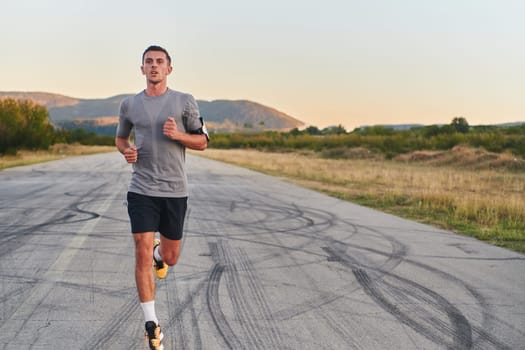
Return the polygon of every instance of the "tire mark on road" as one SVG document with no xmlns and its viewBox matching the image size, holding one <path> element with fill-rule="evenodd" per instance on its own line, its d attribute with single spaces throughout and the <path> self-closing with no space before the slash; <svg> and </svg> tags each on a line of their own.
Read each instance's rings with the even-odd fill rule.
<svg viewBox="0 0 525 350">
<path fill-rule="evenodd" d="M 42 216 L 42 208 L 26 208 L 24 216 L 20 216 L 18 221 L 2 229 L 3 233 L 7 235 L 2 238 L 2 244 L 0 247 L 0 258 L 9 253 L 20 245 L 15 242 L 22 238 L 42 231 L 47 227 L 52 227 L 67 224 L 79 223 L 99 219 L 100 213 L 80 209 L 79 206 L 82 203 L 91 202 L 92 198 L 96 198 L 100 195 L 99 191 L 108 185 L 108 183 L 104 183 L 91 190 L 87 199 L 84 196 L 83 201 L 77 201 L 59 208 L 55 208 L 50 217 L 39 224 L 27 226 L 23 224 L 19 225 L 19 223 L 25 223 L 26 217 L 38 217 Z M 110 194 L 110 199 L 106 198 L 102 205 L 103 206 L 111 199 L 115 197 L 114 192 Z M 87 215 L 87 217 L 78 217 L 78 213 Z M 14 230 L 7 230 L 14 227 Z"/>
<path fill-rule="evenodd" d="M 449 283 L 453 283 L 463 288 L 467 293 L 471 295 L 479 306 L 482 317 L 481 328 L 476 326 L 472 326 L 473 344 L 473 348 L 483 348 L 487 343 L 497 349 L 507 349 L 508 346 L 489 334 L 486 330 L 492 328 L 495 317 L 490 314 L 490 306 L 485 302 L 484 297 L 471 286 L 464 281 L 448 273 L 409 258 L 403 257 L 402 261 L 397 261 L 388 259 L 383 265 L 375 266 L 373 268 L 377 273 L 394 271 L 392 270 L 401 262 L 412 265 L 425 270 L 444 279 Z M 369 231 L 389 241 L 393 246 L 401 244 L 393 237 L 378 230 L 367 226 L 355 225 L 360 229 Z M 380 255 L 390 257 L 391 255 L 376 249 L 347 243 L 346 245 L 360 251 L 365 251 Z M 503 324 L 523 335 L 524 333 L 512 325 L 507 324 L 504 320 L 498 320 L 499 324 Z M 344 251 L 343 245 L 338 246 L 339 251 Z M 407 254 L 406 248 L 404 249 L 403 256 Z M 370 269 L 373 265 L 365 265 Z"/>
<path fill-rule="evenodd" d="M 224 279 L 230 301 L 232 305 L 236 323 L 243 332 L 244 336 L 242 337 L 243 345 L 250 349 L 260 349 L 263 344 L 264 340 L 259 330 L 255 321 L 257 316 L 246 297 L 247 290 L 243 290 L 240 279 L 238 267 L 232 259 L 232 255 L 237 253 L 223 240 L 219 240 L 217 247 L 218 254 L 217 259 L 224 264 L 225 268 L 224 273 Z"/>
<path fill-rule="evenodd" d="M 216 243 L 209 243 L 211 253 L 216 263 L 210 277 L 207 300 L 210 312 L 217 328 L 230 349 L 272 349 L 283 348 L 282 338 L 272 317 L 270 309 L 265 297 L 263 288 L 254 272 L 254 268 L 243 249 L 230 247 L 226 240 L 221 240 Z M 236 328 L 241 332 L 236 333 L 222 310 L 219 297 L 219 285 L 222 278 L 224 282 L 233 310 Z"/>
<path fill-rule="evenodd" d="M 452 304 L 445 298 L 427 287 L 389 272 L 361 264 L 341 250 L 328 247 L 324 249 L 331 255 L 338 257 L 340 262 L 350 268 L 365 292 L 382 308 L 401 322 L 435 343 L 450 349 L 471 349 L 474 345 L 473 334 L 484 341 L 476 344 L 476 348 L 508 349 L 508 346 L 477 327 L 473 327 L 459 309 Z M 372 279 L 370 272 L 374 275 Z"/>
<path fill-rule="evenodd" d="M 304 250 L 309 246 L 318 246 L 317 241 L 325 242 L 329 238 L 322 235 L 323 232 L 339 224 L 338 218 L 331 213 L 324 211 L 300 206 L 294 203 L 284 204 L 280 201 L 272 203 L 273 199 L 261 194 L 262 200 L 243 201 L 240 205 L 229 205 L 230 211 L 233 207 L 236 215 L 233 219 L 226 214 L 222 216 L 218 215 L 218 221 L 225 225 L 237 227 L 239 234 L 233 233 L 229 230 L 227 235 L 228 239 L 254 243 L 270 247 L 276 247 L 281 248 L 259 256 L 250 261 L 251 268 L 238 263 L 247 260 L 238 256 L 232 251 L 229 255 L 239 267 L 241 272 L 253 270 L 253 264 L 266 263 L 271 259 L 286 257 L 296 263 L 289 266 L 299 268 L 309 281 L 311 286 L 317 286 L 316 280 L 305 270 L 290 252 L 301 252 L 324 257 L 324 255 L 317 253 L 310 249 Z M 274 321 L 288 319 L 298 314 L 313 310 L 339 299 L 345 294 L 325 293 L 321 289 L 317 293 L 323 295 L 298 306 L 301 310 L 295 305 L 289 309 L 273 314 L 267 309 L 261 306 L 268 314 L 263 318 Z M 323 320 L 338 333 L 345 343 L 356 349 L 360 348 L 356 342 L 352 340 L 352 333 L 345 320 L 319 313 L 319 320 Z M 354 225 L 345 225 L 340 227 L 344 239 L 348 239 L 358 232 Z M 241 238 L 247 236 L 258 236 L 262 234 L 270 235 L 263 241 Z M 290 236 L 302 238 L 289 245 L 282 244 L 284 239 Z M 250 343 L 253 348 L 257 346 L 257 338 Z M 237 305 L 232 302 L 234 307 L 241 308 L 243 304 Z M 227 207 L 224 203 L 218 209 Z M 227 262 L 227 267 L 231 266 L 231 262 Z M 254 338 L 259 335 L 250 334 Z M 283 346 L 282 337 L 279 342 Z M 259 290 L 259 288 L 252 288 L 252 290 Z M 271 268 L 280 268 L 273 265 Z M 250 327 L 245 333 L 251 331 Z M 231 283 L 229 288 L 233 290 Z"/>
<path fill-rule="evenodd" d="M 56 283 L 63 281 L 62 273 L 71 262 L 77 251 L 73 247 L 78 247 L 82 245 L 87 238 L 86 233 L 92 232 L 98 222 L 98 218 L 87 222 L 79 231 L 68 244 L 60 253 L 54 262 L 46 270 L 42 283 L 35 284 L 29 293 L 27 299 L 22 303 L 18 305 L 16 310 L 10 316 L 10 318 L 15 317 L 26 319 L 25 323 L 30 319 L 43 302 L 56 286 Z M 104 202 L 99 205 L 98 210 L 104 212 L 110 207 L 113 198 L 115 194 L 107 198 Z M 7 320 L 5 320 L 0 328 L 9 327 Z M 20 327 L 18 331 L 14 333 L 12 339 L 16 339 L 18 332 L 24 328 Z"/>
<path fill-rule="evenodd" d="M 402 323 L 408 326 L 435 343 L 445 346 L 449 349 L 470 349 L 472 345 L 472 332 L 470 324 L 459 310 L 438 294 L 414 282 L 392 275 L 375 280 L 371 278 L 364 269 L 358 268 L 353 270 L 355 277 L 363 287 L 365 292 L 385 310 L 391 314 Z M 449 322 L 446 321 L 444 316 L 448 318 Z M 386 280 L 392 280 L 391 284 Z"/>
<path fill-rule="evenodd" d="M 241 249 L 238 250 L 239 264 L 242 270 L 247 273 L 247 281 L 249 285 L 248 289 L 251 293 L 253 297 L 248 299 L 255 301 L 255 305 L 258 312 L 260 314 L 263 328 L 261 330 L 265 331 L 263 335 L 271 346 L 270 348 L 279 348 L 284 343 L 280 333 L 277 329 L 277 326 L 271 314 L 272 314 L 263 292 L 264 290 L 259 278 L 255 274 L 255 270 L 245 251 Z M 260 324 L 256 326 L 262 326 Z"/>
<path fill-rule="evenodd" d="M 110 346 L 119 338 L 114 335 L 119 334 L 120 329 L 126 324 L 131 317 L 138 309 L 140 304 L 133 293 L 128 299 L 125 304 L 120 307 L 118 312 L 113 315 L 109 320 L 102 325 L 80 349 L 82 350 L 105 349 L 111 348 Z"/>
<path fill-rule="evenodd" d="M 293 228 L 285 230 L 275 230 L 275 221 L 271 220 L 263 223 L 263 227 L 270 232 L 272 240 L 285 249 L 284 255 L 282 252 L 267 254 L 255 260 L 254 263 L 259 261 L 263 262 L 283 255 L 292 261 L 294 268 L 299 270 L 303 278 L 307 280 L 312 289 L 318 288 L 318 282 L 303 265 L 296 258 L 292 253 L 295 251 L 307 252 L 305 248 L 315 244 L 320 238 L 320 234 L 325 231 L 338 225 L 338 218 L 333 214 L 328 212 L 300 206 L 294 203 L 289 206 L 284 205 L 280 201 L 277 207 L 282 209 L 278 212 L 289 212 L 294 220 L 305 223 L 303 226 Z M 268 315 L 269 319 L 282 321 L 313 310 L 319 310 L 324 306 L 332 302 L 341 298 L 341 294 L 333 293 L 326 293 L 319 290 L 317 293 L 321 295 L 286 310 L 280 310 L 279 312 Z M 320 321 L 324 321 L 351 349 L 360 349 L 359 344 L 354 339 L 354 335 L 344 320 L 333 314 L 328 310 L 324 310 L 315 314 Z M 291 247 L 286 247 L 283 243 L 283 238 L 289 238 L 289 236 L 298 237 L 302 237 Z M 345 238 L 349 238 L 357 232 L 346 227 L 341 231 L 350 233 Z M 269 203 L 265 202 L 264 205 L 270 207 L 275 208 Z M 289 221 L 286 221 L 285 227 L 289 226 Z"/>
<path fill-rule="evenodd" d="M 394 275 L 386 271 L 372 269 L 358 262 L 340 249 L 325 246 L 325 251 L 332 256 L 336 257 L 340 263 L 349 267 L 365 292 L 382 308 L 401 322 L 435 343 L 456 349 L 469 349 L 472 344 L 471 326 L 463 315 L 445 299 L 421 285 Z M 441 313 L 446 314 L 452 324 L 450 328 L 443 324 Z M 371 278 L 367 271 L 375 272 L 375 277 Z M 449 337 L 454 339 L 452 344 L 448 341 Z"/>
<path fill-rule="evenodd" d="M 221 308 L 219 298 L 219 285 L 225 266 L 217 262 L 213 267 L 208 278 L 207 299 L 208 308 L 213 321 L 221 336 L 229 349 L 244 349 L 236 335 L 231 328 Z M 213 249 L 212 243 L 210 243 L 210 248 Z"/>
<path fill-rule="evenodd" d="M 510 347 L 490 334 L 486 330 L 492 328 L 494 318 L 490 313 L 489 306 L 482 295 L 476 291 L 476 289 L 468 284 L 464 281 L 450 274 L 414 260 L 406 259 L 405 262 L 440 276 L 450 282 L 463 287 L 474 299 L 480 307 L 482 315 L 482 323 L 481 321 L 482 328 L 474 326 L 472 327 L 474 336 L 473 347 L 477 349 L 485 349 L 487 344 L 496 349 L 510 349 Z M 506 324 L 509 327 L 515 329 L 515 326 Z M 523 335 L 524 333 L 521 329 L 517 331 Z M 498 321 L 502 323 L 506 322 Z"/>
</svg>

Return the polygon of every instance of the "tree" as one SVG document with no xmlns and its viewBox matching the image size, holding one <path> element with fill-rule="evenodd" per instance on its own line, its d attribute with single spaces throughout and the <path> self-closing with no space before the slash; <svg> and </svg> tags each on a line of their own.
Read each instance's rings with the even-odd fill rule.
<svg viewBox="0 0 525 350">
<path fill-rule="evenodd" d="M 345 134 L 347 133 L 346 129 L 340 124 L 336 126 L 331 126 L 326 128 L 322 130 L 323 134 L 337 134 L 335 135 Z"/>
<path fill-rule="evenodd" d="M 301 131 L 296 127 L 289 131 L 290 135 L 295 136 L 297 136 L 301 134 Z"/>
<path fill-rule="evenodd" d="M 370 126 L 364 127 L 359 129 L 358 133 L 363 136 L 378 135 L 384 136 L 389 135 L 393 135 L 396 131 L 392 128 L 387 127 L 380 125 L 376 125 L 374 126 Z"/>
<path fill-rule="evenodd" d="M 462 117 L 456 117 L 452 120 L 451 125 L 455 130 L 456 132 L 463 133 L 468 133 L 469 129 L 469 125 L 466 119 Z"/>
<path fill-rule="evenodd" d="M 29 100 L 17 100 L 9 98 L 5 99 L 0 99 L 0 153 L 16 151 L 17 149 L 24 148 L 34 149 L 41 148 L 48 148 L 52 142 L 54 137 L 54 131 L 52 126 L 49 121 L 49 114 L 46 108 Z"/>
<path fill-rule="evenodd" d="M 431 126 L 426 126 L 422 128 L 421 127 L 421 132 L 424 137 L 431 137 L 439 135 L 441 132 L 440 127 L 436 125 L 429 125 Z"/>
<path fill-rule="evenodd" d="M 320 129 L 319 131 L 319 128 L 315 126 L 310 126 L 305 129 L 305 132 L 310 135 L 321 135 L 322 133 Z"/>
</svg>

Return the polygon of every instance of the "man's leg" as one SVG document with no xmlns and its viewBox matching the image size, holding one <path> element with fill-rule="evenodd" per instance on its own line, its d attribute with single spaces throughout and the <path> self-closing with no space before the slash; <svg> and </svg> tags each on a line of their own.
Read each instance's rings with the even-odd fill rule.
<svg viewBox="0 0 525 350">
<path fill-rule="evenodd" d="M 161 233 L 160 238 L 160 244 L 158 248 L 159 255 L 161 256 L 163 262 L 170 266 L 172 266 L 176 264 L 180 255 L 181 245 L 181 240 L 172 240 L 165 237 Z"/>
<path fill-rule="evenodd" d="M 142 233 L 137 233 L 133 234 L 135 245 L 135 259 L 136 257 L 135 272 L 136 284 L 139 298 L 146 322 L 145 324 L 146 336 L 150 349 L 155 350 L 159 350 L 163 349 L 162 341 L 163 337 L 155 311 L 155 281 L 152 267 L 153 251 L 153 245 L 155 232 L 146 232 Z"/>
<path fill-rule="evenodd" d="M 159 201 L 155 197 L 151 197 L 131 192 L 128 192 L 127 196 L 128 202 L 128 213 L 130 218 L 135 246 L 135 278 L 138 295 L 145 320 L 145 333 L 150 350 L 163 350 L 162 341 L 163 335 L 155 311 L 155 281 L 152 267 L 153 261 L 153 248 L 155 232 L 159 222 Z"/>
<path fill-rule="evenodd" d="M 152 268 L 153 250 L 154 232 L 147 232 L 143 233 L 137 233 L 133 234 L 135 245 L 135 275 L 136 283 L 139 299 L 141 303 L 153 301 L 155 297 L 155 282 Z"/>
</svg>

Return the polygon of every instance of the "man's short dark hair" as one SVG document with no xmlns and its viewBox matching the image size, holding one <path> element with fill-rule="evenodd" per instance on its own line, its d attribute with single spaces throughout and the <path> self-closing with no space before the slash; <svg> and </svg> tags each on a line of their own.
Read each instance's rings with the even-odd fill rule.
<svg viewBox="0 0 525 350">
<path fill-rule="evenodd" d="M 144 58 L 147 52 L 152 51 L 159 51 L 165 53 L 166 56 L 168 61 L 168 64 L 171 65 L 171 58 L 167 50 L 159 46 L 154 45 L 150 45 L 143 53 L 142 58 L 142 63 L 144 63 Z"/>
</svg>

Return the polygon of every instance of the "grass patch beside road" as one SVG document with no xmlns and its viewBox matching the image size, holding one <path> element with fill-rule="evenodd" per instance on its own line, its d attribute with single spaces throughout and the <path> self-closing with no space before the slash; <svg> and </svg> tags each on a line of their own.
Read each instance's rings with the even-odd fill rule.
<svg viewBox="0 0 525 350">
<path fill-rule="evenodd" d="M 199 155 L 245 167 L 272 175 L 283 177 L 300 185 L 366 206 L 470 236 L 510 249 L 525 253 L 525 202 L 523 195 L 525 191 L 525 173 L 521 171 L 513 172 L 507 170 L 479 169 L 470 169 L 449 164 L 440 166 L 389 160 L 367 159 L 324 159 L 310 153 L 274 153 L 251 150 L 227 150 L 209 149 Z"/>
<path fill-rule="evenodd" d="M 6 155 L 0 156 L 0 170 L 7 168 L 44 162 L 60 159 L 67 157 L 85 155 L 106 152 L 116 151 L 115 146 L 88 146 L 77 144 L 55 144 L 47 150 L 30 151 L 22 150 L 18 151 L 15 155 Z"/>
</svg>

